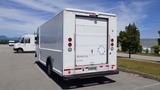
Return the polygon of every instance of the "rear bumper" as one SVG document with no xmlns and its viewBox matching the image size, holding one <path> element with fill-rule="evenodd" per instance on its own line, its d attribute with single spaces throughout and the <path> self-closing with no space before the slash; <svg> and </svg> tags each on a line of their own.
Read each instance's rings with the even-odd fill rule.
<svg viewBox="0 0 160 90">
<path fill-rule="evenodd" d="M 111 71 L 106 71 L 100 72 L 86 73 L 82 74 L 70 75 L 64 76 L 64 79 L 70 79 L 83 78 L 96 77 L 102 76 L 109 75 L 119 74 L 119 70 L 113 70 Z"/>
</svg>

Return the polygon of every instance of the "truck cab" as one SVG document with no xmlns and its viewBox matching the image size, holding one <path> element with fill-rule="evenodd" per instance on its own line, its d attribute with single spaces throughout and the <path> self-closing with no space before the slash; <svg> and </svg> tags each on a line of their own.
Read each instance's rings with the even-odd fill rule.
<svg viewBox="0 0 160 90">
<path fill-rule="evenodd" d="M 13 46 L 13 50 L 19 53 L 26 52 L 34 52 L 35 50 L 36 45 L 35 44 L 35 35 L 31 34 L 27 34 L 22 36 L 21 36 L 18 43 L 15 43 L 14 48 Z"/>
</svg>

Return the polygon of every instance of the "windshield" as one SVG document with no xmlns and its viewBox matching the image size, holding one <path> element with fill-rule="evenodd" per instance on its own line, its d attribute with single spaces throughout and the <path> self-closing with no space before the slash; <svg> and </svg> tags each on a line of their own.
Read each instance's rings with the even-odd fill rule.
<svg viewBox="0 0 160 90">
<path fill-rule="evenodd" d="M 19 43 L 23 43 L 24 41 L 24 37 L 20 37 L 19 42 Z"/>
</svg>

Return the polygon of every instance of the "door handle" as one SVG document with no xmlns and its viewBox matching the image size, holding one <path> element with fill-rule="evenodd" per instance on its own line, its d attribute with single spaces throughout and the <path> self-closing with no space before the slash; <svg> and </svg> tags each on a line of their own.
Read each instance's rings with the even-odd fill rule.
<svg viewBox="0 0 160 90">
<path fill-rule="evenodd" d="M 93 49 L 91 49 L 91 53 L 93 54 Z"/>
</svg>

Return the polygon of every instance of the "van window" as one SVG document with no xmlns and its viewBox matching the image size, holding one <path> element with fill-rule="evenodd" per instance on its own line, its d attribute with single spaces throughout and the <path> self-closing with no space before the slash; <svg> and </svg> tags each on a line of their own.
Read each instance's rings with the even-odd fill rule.
<svg viewBox="0 0 160 90">
<path fill-rule="evenodd" d="M 30 38 L 25 38 L 25 43 L 30 43 Z"/>
<path fill-rule="evenodd" d="M 39 42 L 39 27 L 37 30 L 37 34 L 35 38 L 35 42 L 38 46 Z"/>
<path fill-rule="evenodd" d="M 24 43 L 24 38 L 21 38 L 20 41 L 20 43 Z"/>
</svg>

